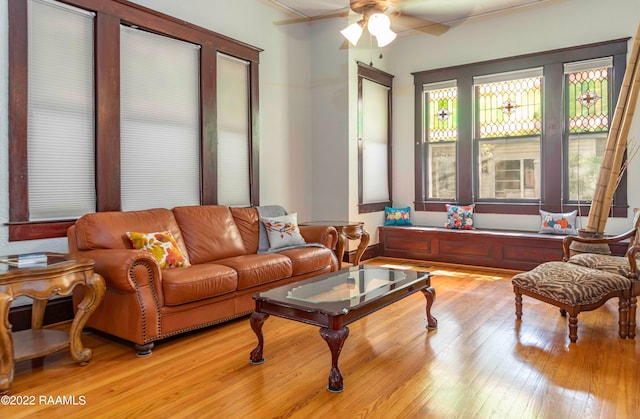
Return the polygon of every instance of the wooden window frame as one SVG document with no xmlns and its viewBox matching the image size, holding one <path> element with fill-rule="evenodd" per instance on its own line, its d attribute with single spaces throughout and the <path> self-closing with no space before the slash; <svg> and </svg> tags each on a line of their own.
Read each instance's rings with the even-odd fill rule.
<svg viewBox="0 0 640 419">
<path fill-rule="evenodd" d="M 423 107 L 422 103 L 423 85 L 450 80 L 456 80 L 458 89 L 458 134 L 457 155 L 458 159 L 457 198 L 455 203 L 464 204 L 475 202 L 475 213 L 514 214 L 539 214 L 540 209 L 551 212 L 566 212 L 578 209 L 586 216 L 591 204 L 571 202 L 562 193 L 567 163 L 565 153 L 567 138 L 563 128 L 565 124 L 565 106 L 562 95 L 564 78 L 563 63 L 612 56 L 614 65 L 612 77 L 613 93 L 612 104 L 616 103 L 626 67 L 627 43 L 629 38 L 614 40 L 470 64 L 413 73 L 414 78 L 415 186 L 415 197 L 414 206 L 417 211 L 444 211 L 449 200 L 427 199 L 428 170 L 423 141 Z M 477 157 L 474 143 L 473 106 L 473 77 L 490 74 L 521 70 L 543 66 L 545 78 L 543 104 L 543 134 L 541 140 L 542 181 L 540 202 L 474 201 L 474 183 Z M 612 217 L 627 217 L 627 182 L 625 173 L 614 196 Z M 613 111 L 615 106 L 611 106 L 611 118 Z"/>
<path fill-rule="evenodd" d="M 393 75 L 384 72 L 374 67 L 357 61 L 358 69 L 358 119 L 362 111 L 363 97 L 362 99 L 363 87 L 363 80 L 366 79 L 384 86 L 389 89 L 388 96 L 387 148 L 387 179 L 389 195 L 389 200 L 381 202 L 369 203 L 363 203 L 363 181 L 364 177 L 363 166 L 363 142 L 362 138 L 358 138 L 358 212 L 361 213 L 384 211 L 385 206 L 392 206 L 391 196 L 393 196 L 392 191 L 392 100 L 393 92 L 392 87 Z M 361 136 L 360 131 L 357 136 Z"/>
<path fill-rule="evenodd" d="M 96 13 L 95 24 L 95 41 L 96 143 L 95 147 L 96 211 L 121 211 L 120 194 L 120 112 L 119 95 L 120 85 L 119 62 L 120 24 L 134 25 L 152 32 L 200 45 L 201 198 L 201 204 L 217 204 L 217 184 L 216 61 L 217 51 L 249 62 L 249 82 L 250 178 L 251 205 L 259 205 L 259 135 L 258 131 L 259 111 L 259 54 L 263 50 L 125 0 L 57 0 L 63 3 Z M 28 88 L 28 27 L 27 0 L 8 0 L 9 31 L 8 35 L 9 79 L 9 220 L 9 241 L 65 237 L 67 228 L 76 220 L 29 221 L 27 132 Z"/>
</svg>

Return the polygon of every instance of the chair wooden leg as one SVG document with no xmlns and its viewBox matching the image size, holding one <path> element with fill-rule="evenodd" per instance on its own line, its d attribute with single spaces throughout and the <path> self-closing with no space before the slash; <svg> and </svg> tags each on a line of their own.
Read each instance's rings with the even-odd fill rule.
<svg viewBox="0 0 640 419">
<path fill-rule="evenodd" d="M 578 326 L 577 314 L 575 314 L 569 313 L 569 338 L 571 343 L 576 343 L 578 338 L 577 334 Z"/>
<path fill-rule="evenodd" d="M 637 300 L 637 296 L 632 296 L 629 300 L 629 309 L 628 314 L 629 318 L 628 329 L 628 338 L 634 339 L 636 334 L 636 318 Z"/>
<path fill-rule="evenodd" d="M 627 337 L 629 333 L 629 299 L 625 297 L 620 297 L 618 305 L 619 315 L 619 336 L 623 339 Z"/>
<path fill-rule="evenodd" d="M 522 295 L 517 288 L 514 288 L 515 298 L 515 304 L 516 312 L 515 310 L 516 318 L 517 320 L 521 320 L 522 316 Z"/>
</svg>

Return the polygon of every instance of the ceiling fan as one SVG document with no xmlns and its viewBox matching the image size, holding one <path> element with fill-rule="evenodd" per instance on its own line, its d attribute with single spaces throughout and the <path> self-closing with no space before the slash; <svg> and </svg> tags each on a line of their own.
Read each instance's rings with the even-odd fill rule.
<svg viewBox="0 0 640 419">
<path fill-rule="evenodd" d="M 431 34 L 438 35 L 446 32 L 449 28 L 448 26 L 408 14 L 402 13 L 401 6 L 404 2 L 400 0 L 350 0 L 350 8 L 354 12 L 362 15 L 362 18 L 357 22 L 350 25 L 341 31 L 342 35 L 355 46 L 366 26 L 371 35 L 375 36 L 379 47 L 386 46 L 396 38 L 396 33 L 390 29 L 391 19 L 398 25 L 403 27 L 420 31 Z"/>
<path fill-rule="evenodd" d="M 352 44 L 356 45 L 365 27 L 376 38 L 379 48 L 387 45 L 395 39 L 397 35 L 390 27 L 391 23 L 396 26 L 414 30 L 433 35 L 440 35 L 448 30 L 449 26 L 406 13 L 402 12 L 402 6 L 416 1 L 414 0 L 350 0 L 350 8 L 353 12 L 362 15 L 361 19 L 341 31 L 342 35 Z M 345 17 L 350 14 L 346 11 L 312 17 L 308 17 L 276 22 L 277 24 L 294 23 L 339 17 Z"/>
</svg>

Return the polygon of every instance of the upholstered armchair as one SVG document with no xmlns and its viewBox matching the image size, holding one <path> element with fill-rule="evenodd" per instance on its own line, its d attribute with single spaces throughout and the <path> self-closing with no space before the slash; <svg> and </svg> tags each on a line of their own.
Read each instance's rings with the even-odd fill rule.
<svg viewBox="0 0 640 419">
<path fill-rule="evenodd" d="M 640 286 L 638 266 L 640 255 L 640 235 L 637 230 L 640 228 L 640 216 L 636 216 L 634 222 L 633 228 L 627 232 L 617 236 L 606 238 L 587 238 L 572 236 L 567 236 L 563 241 L 564 261 L 581 266 L 624 276 L 631 280 L 631 285 L 629 305 L 629 326 L 627 337 L 631 338 L 635 338 L 637 300 L 637 296 L 640 295 Z M 572 243 L 577 242 L 587 244 L 610 244 L 623 241 L 629 239 L 629 244 L 625 256 L 619 256 L 590 253 L 582 253 L 572 254 L 570 248 Z"/>
</svg>

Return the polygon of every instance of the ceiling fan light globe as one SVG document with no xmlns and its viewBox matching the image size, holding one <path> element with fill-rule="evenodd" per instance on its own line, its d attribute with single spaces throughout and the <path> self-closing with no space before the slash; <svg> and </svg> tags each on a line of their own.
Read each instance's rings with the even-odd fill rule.
<svg viewBox="0 0 640 419">
<path fill-rule="evenodd" d="M 377 34 L 376 37 L 378 45 L 379 48 L 383 47 L 389 44 L 397 37 L 396 33 L 389 29 L 387 29 L 387 30 Z"/>
<path fill-rule="evenodd" d="M 358 41 L 362 34 L 363 30 L 362 26 L 358 23 L 353 23 L 346 28 L 339 32 L 353 45 L 356 46 Z"/>
<path fill-rule="evenodd" d="M 374 13 L 369 17 L 367 26 L 369 31 L 372 35 L 376 36 L 380 33 L 382 33 L 389 30 L 390 26 L 390 20 L 388 16 L 382 13 Z"/>
</svg>

